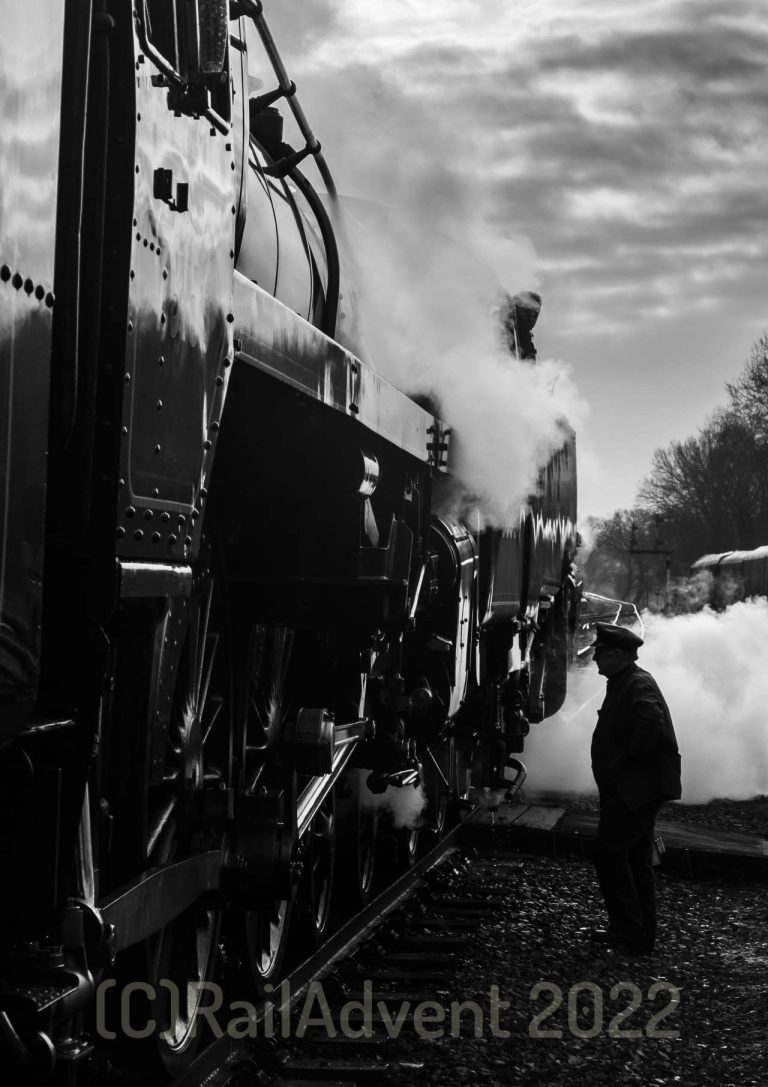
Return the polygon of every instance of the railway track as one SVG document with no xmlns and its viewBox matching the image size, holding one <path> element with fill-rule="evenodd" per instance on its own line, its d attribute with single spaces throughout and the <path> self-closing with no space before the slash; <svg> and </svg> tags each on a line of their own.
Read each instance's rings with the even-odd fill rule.
<svg viewBox="0 0 768 1087">
<path fill-rule="evenodd" d="M 643 993 L 641 1032 L 665 1011 L 674 1034 L 647 1036 L 649 1066 L 678 1060 L 685 1029 L 695 1031 L 688 1004 L 706 997 L 710 969 L 730 972 L 739 956 L 762 961 L 762 944 L 745 919 L 742 884 L 713 884 L 713 875 L 695 881 L 687 866 L 675 866 L 661 875 L 660 892 L 666 937 L 654 959 L 633 963 L 595 953 L 583 936 L 599 910 L 592 866 L 576 838 L 541 828 L 553 819 L 553 809 L 520 804 L 502 811 L 493 826 L 487 812 L 476 808 L 426 855 L 360 912 L 336 929 L 317 952 L 294 967 L 264 1002 L 223 1004 L 202 1018 L 219 1033 L 177 1083 L 181 1087 L 335 1087 L 369 1084 L 400 1087 L 418 1078 L 431 1085 L 453 1082 L 452 1067 L 464 1068 L 458 1082 L 506 1084 L 511 1066 L 534 1075 L 555 1073 L 561 1059 L 571 1064 L 583 1060 L 584 1039 L 592 1039 L 590 1014 L 603 1016 L 605 1029 L 589 1046 L 618 1062 L 639 1059 L 619 1032 L 620 1046 L 605 1033 L 622 1008 L 612 1006 L 614 995 L 625 983 Z M 575 1009 L 587 989 L 600 1008 L 570 1010 L 566 1023 L 554 1022 L 562 1040 L 541 1043 L 537 1016 L 547 992 L 562 993 L 561 1015 L 572 995 Z M 147 1081 L 116 1070 L 96 1070 L 89 1083 L 133 1087 Z M 694 927 L 699 895 L 710 920 L 710 931 L 697 953 Z M 730 935 L 727 955 L 718 962 L 717 918 Z M 698 954 L 707 967 L 700 977 L 690 969 Z M 729 852 L 733 871 L 741 855 Z"/>
<path fill-rule="evenodd" d="M 489 896 L 486 883 L 472 892 L 465 887 L 471 865 L 464 848 L 468 830 L 483 810 L 476 807 L 432 849 L 353 917 L 344 922 L 316 952 L 295 967 L 265 1000 L 237 1010 L 237 1022 L 222 1009 L 220 1018 L 207 1017 L 219 1036 L 200 1054 L 177 1087 L 244 1087 L 249 1083 L 282 1087 L 366 1083 L 397 1082 L 404 1062 L 370 1054 L 395 1035 L 414 1028 L 413 1016 L 406 1027 L 397 1020 L 405 1005 L 414 1010 L 426 1000 L 437 998 L 437 989 L 455 964 L 456 952 L 468 944 L 478 920 L 502 902 Z"/>
</svg>

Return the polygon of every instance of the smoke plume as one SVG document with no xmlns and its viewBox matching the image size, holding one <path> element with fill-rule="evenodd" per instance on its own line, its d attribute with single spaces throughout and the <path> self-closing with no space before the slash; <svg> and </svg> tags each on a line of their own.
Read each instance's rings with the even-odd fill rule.
<svg viewBox="0 0 768 1087">
<path fill-rule="evenodd" d="M 391 70 L 334 55 L 331 39 L 317 35 L 315 52 L 293 59 L 302 96 L 343 198 L 338 224 L 346 282 L 342 300 L 342 340 L 387 379 L 411 395 L 429 397 L 453 432 L 456 446 L 450 461 L 464 484 L 470 506 L 477 505 L 486 523 L 507 527 L 517 526 L 520 504 L 532 491 L 538 468 L 563 441 L 559 422 L 565 417 L 578 431 L 586 412 L 566 364 L 548 359 L 533 365 L 512 358 L 502 340 L 499 311 L 504 295 L 541 287 L 545 302 L 540 323 L 558 318 L 547 312 L 546 284 L 539 284 L 534 247 L 500 208 L 495 189 L 486 176 L 488 153 L 484 128 L 467 125 L 458 133 L 453 113 Z M 279 30 L 279 5 L 274 6 Z"/>
<path fill-rule="evenodd" d="M 768 672 L 761 652 L 768 641 L 768 601 L 762 598 L 733 604 L 722 612 L 705 611 L 669 618 L 645 613 L 645 645 L 639 652 L 639 664 L 654 675 L 670 707 L 682 757 L 683 777 L 683 802 L 703 803 L 716 797 L 742 799 L 768 793 Z M 543 790 L 594 791 L 589 754 L 591 736 L 606 685 L 592 663 L 571 676 L 568 697 L 562 712 L 534 727 L 525 747 L 529 786 Z"/>
</svg>

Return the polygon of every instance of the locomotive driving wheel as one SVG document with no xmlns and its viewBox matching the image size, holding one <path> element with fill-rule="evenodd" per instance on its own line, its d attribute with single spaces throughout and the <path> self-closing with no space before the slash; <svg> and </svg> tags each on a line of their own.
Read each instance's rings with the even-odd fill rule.
<svg viewBox="0 0 768 1087">
<path fill-rule="evenodd" d="M 335 790 L 331 790 L 313 819 L 308 832 L 302 844 L 300 855 L 303 866 L 303 876 L 298 892 L 295 921 L 297 939 L 301 950 L 313 951 L 320 945 L 329 928 L 331 917 L 333 883 L 336 858 L 336 815 Z"/>
<path fill-rule="evenodd" d="M 411 799 L 411 792 L 416 793 L 415 786 L 409 784 L 399 787 L 391 786 L 391 807 L 384 809 L 382 823 L 379 828 L 376 863 L 383 887 L 389 879 L 405 873 L 414 866 L 419 855 L 422 839 L 421 815 L 417 814 L 419 807 L 419 799 L 415 796 Z M 423 800 L 423 792 L 419 788 L 419 793 Z"/>
<path fill-rule="evenodd" d="M 273 818 L 287 825 L 295 816 L 294 790 L 289 788 L 286 776 L 293 768 L 283 766 L 280 751 L 289 708 L 288 677 L 294 646 L 294 632 L 286 627 L 257 624 L 252 627 L 246 643 L 247 655 L 241 681 L 240 707 L 242 764 L 242 791 L 248 796 L 269 798 Z M 266 986 L 275 984 L 281 973 L 288 945 L 294 910 L 294 897 L 276 894 L 258 910 L 246 910 L 242 916 L 242 940 L 252 979 L 258 993 L 264 996 Z M 241 938 L 236 936 L 235 943 L 241 943 Z"/>
<path fill-rule="evenodd" d="M 419 848 L 420 852 L 426 852 L 442 839 L 448 823 L 449 797 L 451 789 L 451 746 L 449 741 L 439 739 L 426 747 L 421 757 L 423 785 L 426 803 L 421 822 Z"/>
<path fill-rule="evenodd" d="M 379 812 L 366 785 L 367 772 L 354 768 L 343 776 L 336 789 L 337 843 L 337 862 L 335 866 L 335 900 L 346 913 L 353 913 L 367 905 L 373 893 Z"/>
<path fill-rule="evenodd" d="M 161 748 L 162 775 L 154 775 L 147 792 L 145 831 L 145 866 L 151 868 L 219 847 L 226 815 L 226 785 L 229 778 L 231 679 L 226 648 L 228 622 L 209 548 L 204 545 L 189 599 L 173 601 L 163 626 L 163 641 L 170 661 L 177 660 L 167 726 Z M 144 1046 L 152 1046 L 154 1061 L 174 1077 L 184 1071 L 197 1051 L 203 1033 L 197 1020 L 207 985 L 214 979 L 221 913 L 198 901 L 132 951 L 125 968 L 134 975 L 141 969 L 149 984 L 148 1014 L 158 1025 Z M 163 676 L 173 675 L 164 667 Z"/>
</svg>

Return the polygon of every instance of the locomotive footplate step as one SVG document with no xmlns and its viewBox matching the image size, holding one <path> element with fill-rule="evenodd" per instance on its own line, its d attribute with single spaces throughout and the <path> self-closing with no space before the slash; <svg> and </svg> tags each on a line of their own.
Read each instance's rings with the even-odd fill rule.
<svg viewBox="0 0 768 1087">
<path fill-rule="evenodd" d="M 79 982 L 77 976 L 63 969 L 41 970 L 30 970 L 25 972 L 21 970 L 10 971 L 0 984 L 0 1009 L 12 1014 L 19 1013 L 33 1016 L 50 1009 L 78 990 Z"/>
</svg>

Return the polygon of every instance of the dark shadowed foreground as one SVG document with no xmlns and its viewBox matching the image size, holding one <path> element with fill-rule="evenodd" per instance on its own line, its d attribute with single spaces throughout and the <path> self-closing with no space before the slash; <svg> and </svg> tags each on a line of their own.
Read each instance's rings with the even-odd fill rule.
<svg viewBox="0 0 768 1087">
<path fill-rule="evenodd" d="M 516 854 L 509 830 L 499 828 L 493 835 L 492 851 L 477 860 L 476 879 L 505 886 L 509 909 L 479 923 L 476 940 L 462 957 L 440 1000 L 475 1000 L 485 1011 L 478 1031 L 472 1015 L 463 1016 L 462 1034 L 427 1040 L 409 1036 L 382 1048 L 397 1047 L 398 1060 L 410 1045 L 411 1074 L 426 1084 L 541 1085 L 564 1087 L 577 1084 L 679 1084 L 683 1087 L 757 1087 L 765 1082 L 765 1025 L 768 1015 L 768 901 L 766 884 L 735 875 L 693 880 L 667 871 L 659 876 L 660 942 L 652 957 L 628 958 L 587 941 L 589 927 L 605 923 L 591 864 L 581 859 Z M 490 1015 L 492 986 L 498 987 L 495 1023 Z"/>
</svg>

